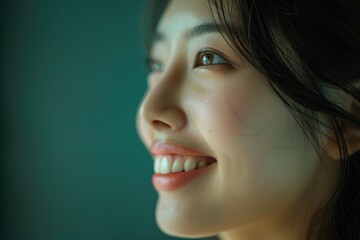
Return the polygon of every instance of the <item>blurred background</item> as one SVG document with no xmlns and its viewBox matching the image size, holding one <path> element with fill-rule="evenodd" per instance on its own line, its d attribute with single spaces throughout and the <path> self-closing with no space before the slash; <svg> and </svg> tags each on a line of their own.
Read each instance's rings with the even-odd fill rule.
<svg viewBox="0 0 360 240">
<path fill-rule="evenodd" d="M 1 43 L 0 124 L 1 142 L 0 146 L 1 174 L 1 225 L 0 240 L 87 240 L 98 239 L 113 240 L 117 239 L 148 240 L 174 239 L 160 232 L 155 222 L 154 211 L 157 195 L 151 184 L 152 161 L 137 135 L 135 125 L 135 113 L 146 87 L 145 51 L 142 32 L 142 17 L 145 11 L 145 0 L 132 1 L 106 0 L 14 0 L 0 2 Z"/>
</svg>

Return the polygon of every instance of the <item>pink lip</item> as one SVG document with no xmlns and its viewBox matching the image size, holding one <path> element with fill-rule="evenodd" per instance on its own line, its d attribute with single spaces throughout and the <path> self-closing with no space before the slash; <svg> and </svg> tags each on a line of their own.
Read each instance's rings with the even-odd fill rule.
<svg viewBox="0 0 360 240">
<path fill-rule="evenodd" d="M 186 172 L 173 173 L 165 174 L 153 174 L 152 179 L 153 186 L 154 186 L 156 190 L 161 191 L 172 191 L 180 188 L 190 183 L 194 180 L 199 178 L 200 176 L 204 176 L 208 173 L 212 171 L 217 166 L 217 162 L 202 168 Z"/>
<path fill-rule="evenodd" d="M 188 184 L 194 180 L 208 173 L 218 165 L 215 163 L 202 168 L 201 168 L 186 172 L 173 173 L 165 174 L 153 174 L 152 178 L 152 182 L 156 190 L 160 191 L 162 190 L 166 191 L 170 191 L 175 190 Z M 190 148 L 167 142 L 163 142 L 157 141 L 150 147 L 150 152 L 154 155 L 171 155 L 171 154 L 192 156 L 197 157 L 208 157 L 214 159 L 199 151 Z"/>
<path fill-rule="evenodd" d="M 175 154 L 179 155 L 196 156 L 206 156 L 206 154 L 196 150 L 174 143 L 157 141 L 152 144 L 150 148 L 150 152 L 154 155 L 164 155 Z"/>
</svg>

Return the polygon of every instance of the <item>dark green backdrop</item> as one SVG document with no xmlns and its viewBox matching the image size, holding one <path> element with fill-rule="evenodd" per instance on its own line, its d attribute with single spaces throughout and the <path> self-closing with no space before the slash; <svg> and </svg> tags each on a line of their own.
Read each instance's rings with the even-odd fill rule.
<svg viewBox="0 0 360 240">
<path fill-rule="evenodd" d="M 151 184 L 152 161 L 136 134 L 135 123 L 135 112 L 146 86 L 145 52 L 141 38 L 141 18 L 145 1 L 95 0 L 13 0 L 1 2 L 1 84 L 0 88 L 1 106 L 1 216 L 1 239 L 8 240 L 105 240 L 125 239 L 153 240 L 172 239 L 159 231 L 154 221 L 154 209 L 157 195 Z"/>
</svg>

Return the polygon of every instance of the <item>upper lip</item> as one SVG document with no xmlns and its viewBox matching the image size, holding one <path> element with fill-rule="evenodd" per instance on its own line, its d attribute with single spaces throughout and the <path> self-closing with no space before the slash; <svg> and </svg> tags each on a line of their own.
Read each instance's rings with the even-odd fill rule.
<svg viewBox="0 0 360 240">
<path fill-rule="evenodd" d="M 210 156 L 209 156 L 205 153 L 202 152 L 180 144 L 178 143 L 167 141 L 155 141 L 150 147 L 150 152 L 154 155 L 163 155 L 174 154 L 179 155 L 196 156 L 209 157 L 214 158 Z"/>
</svg>

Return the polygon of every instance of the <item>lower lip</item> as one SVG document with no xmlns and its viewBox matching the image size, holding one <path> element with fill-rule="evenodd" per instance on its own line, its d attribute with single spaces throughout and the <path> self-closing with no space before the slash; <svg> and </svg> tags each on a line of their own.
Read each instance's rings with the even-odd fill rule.
<svg viewBox="0 0 360 240">
<path fill-rule="evenodd" d="M 190 171 L 186 172 L 173 173 L 167 174 L 153 174 L 152 178 L 152 182 L 156 190 L 161 191 L 172 191 L 180 188 L 186 185 L 195 180 L 195 179 L 208 173 L 216 167 L 217 163 L 212 164 L 205 167 Z"/>
</svg>

